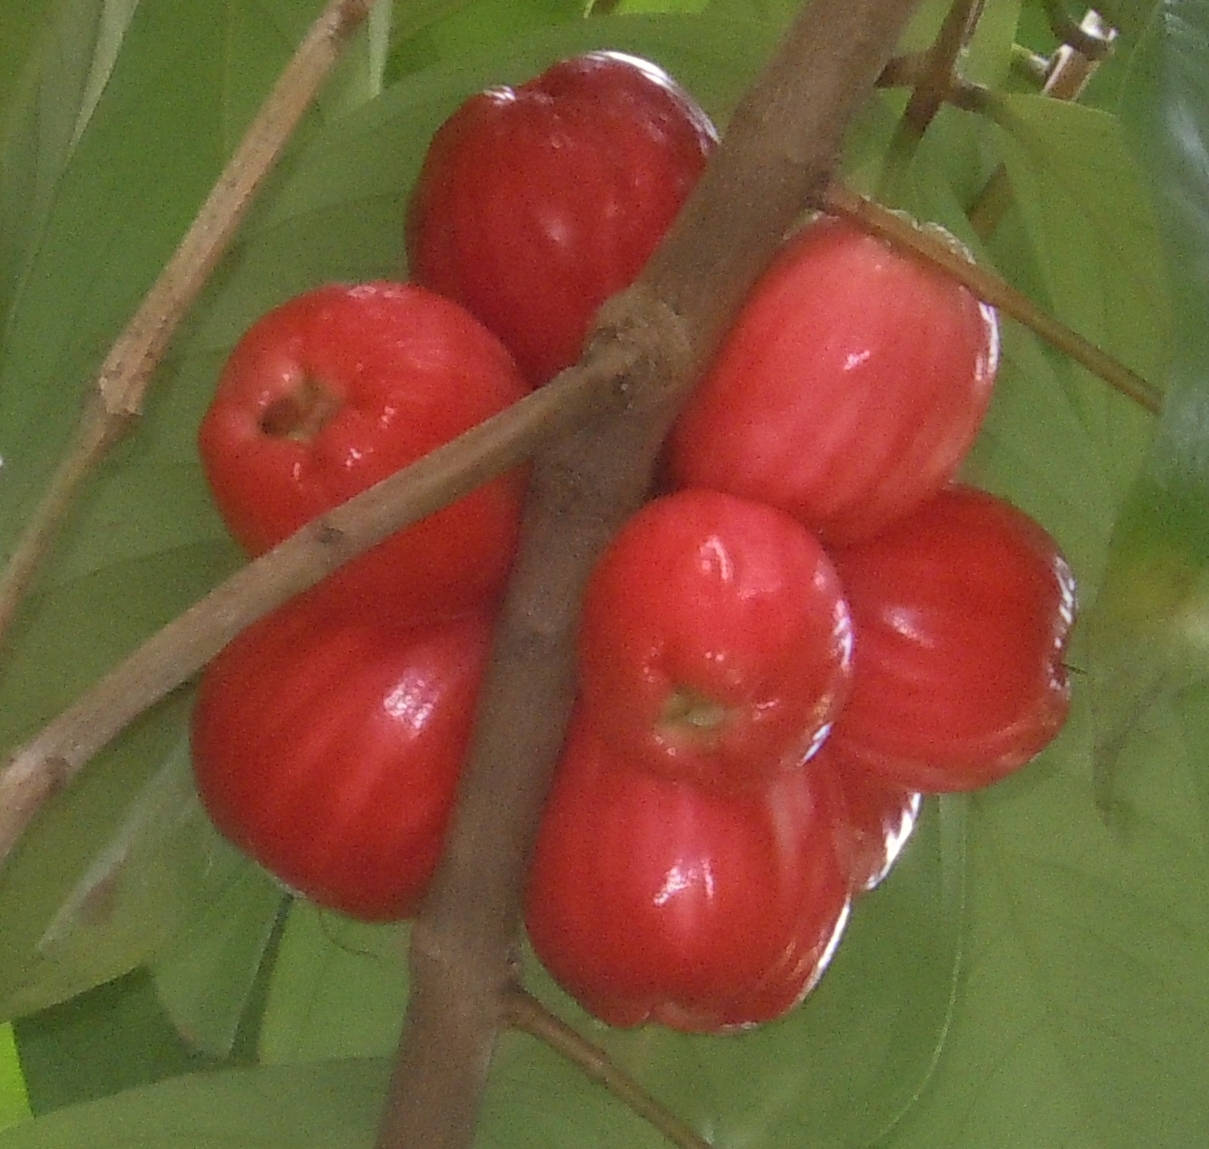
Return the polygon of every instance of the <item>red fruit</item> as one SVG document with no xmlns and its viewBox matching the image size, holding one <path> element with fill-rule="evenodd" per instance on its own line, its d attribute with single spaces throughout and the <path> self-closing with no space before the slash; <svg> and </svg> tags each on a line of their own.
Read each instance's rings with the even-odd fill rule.
<svg viewBox="0 0 1209 1149">
<path fill-rule="evenodd" d="M 602 302 L 634 279 L 685 200 L 717 139 L 706 113 L 665 72 L 649 62 L 615 52 L 594 52 L 558 63 L 520 87 L 494 87 L 471 97 L 435 133 L 408 207 L 406 234 L 411 276 L 465 305 L 505 342 L 531 381 L 539 384 L 578 359 L 589 324 Z"/>
<path fill-rule="evenodd" d="M 823 218 L 798 232 L 755 286 L 706 375 L 679 418 L 670 440 L 670 471 L 679 485 L 709 487 L 757 499 L 786 509 L 832 544 L 868 538 L 921 504 L 952 478 L 975 436 L 990 398 L 997 366 L 998 340 L 995 313 L 957 283 L 844 222 Z"/>
<path fill-rule="evenodd" d="M 835 570 L 814 537 L 790 516 L 762 504 L 707 490 L 684 490 L 649 502 L 627 522 L 594 570 L 586 590 L 579 641 L 580 697 L 585 716 L 616 751 L 642 767 L 725 790 L 764 782 L 773 772 L 802 763 L 823 739 L 847 692 L 852 639 L 848 611 Z"/>
<path fill-rule="evenodd" d="M 832 553 L 849 601 L 855 638 L 852 694 L 830 735 L 834 745 L 875 775 L 906 788 L 928 792 L 966 790 L 990 784 L 1029 762 L 1057 733 L 1065 720 L 1070 696 L 1063 656 L 1076 609 L 1074 577 L 1052 538 L 1028 516 L 1003 500 L 965 486 L 946 490 L 876 539 Z"/>
<path fill-rule="evenodd" d="M 298 598 L 243 632 L 214 659 L 202 676 L 192 723 L 193 760 L 199 796 L 220 831 L 289 886 L 321 904 L 367 921 L 395 919 L 413 914 L 438 859 L 470 728 L 490 631 L 489 619 L 476 615 L 410 630 L 325 612 L 326 596 Z"/>
<path fill-rule="evenodd" d="M 612 1025 L 631 1026 L 650 1020 L 688 1031 L 718 1031 L 772 1020 L 799 1003 L 822 975 L 845 923 L 850 896 L 831 841 L 834 793 L 808 769 L 780 774 L 769 786 L 744 796 L 725 796 L 641 770 L 610 750 L 587 723 L 574 722 L 543 818 L 527 892 L 527 925 L 535 950 L 552 975 L 590 1012 Z"/>
<path fill-rule="evenodd" d="M 200 455 L 216 502 L 232 534 L 253 555 L 262 553 L 316 517 L 513 403 L 528 390 L 504 347 L 459 306 L 415 285 L 379 282 L 353 286 L 327 286 L 302 294 L 265 315 L 243 336 L 227 363 L 199 432 Z M 352 561 L 327 581 L 330 588 L 374 612 L 410 621 L 421 615 L 452 614 L 485 601 L 503 584 L 515 547 L 523 478 L 515 473 L 487 484 Z"/>
<path fill-rule="evenodd" d="M 914 829 L 921 809 L 921 795 L 872 775 L 858 763 L 849 760 L 830 740 L 812 760 L 811 769 L 828 773 L 834 780 L 840 794 L 839 812 L 835 829 L 837 855 L 848 876 L 853 893 L 865 893 L 875 888 L 889 873 Z"/>
</svg>

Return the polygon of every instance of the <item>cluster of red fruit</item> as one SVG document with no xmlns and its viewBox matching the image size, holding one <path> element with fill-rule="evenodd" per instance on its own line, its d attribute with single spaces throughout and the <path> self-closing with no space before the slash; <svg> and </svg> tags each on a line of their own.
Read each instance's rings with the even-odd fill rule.
<svg viewBox="0 0 1209 1149">
<path fill-rule="evenodd" d="M 922 793 L 985 786 L 1030 760 L 1062 726 L 1068 699 L 1062 656 L 1074 609 L 1073 579 L 1051 538 L 1003 499 L 951 483 L 988 405 L 998 357 L 995 316 L 960 286 L 843 223 L 822 218 L 801 229 L 758 283 L 668 442 L 666 491 L 631 518 L 593 572 L 582 607 L 579 699 L 537 842 L 527 899 L 530 939 L 551 973 L 595 1015 L 622 1026 L 653 1018 L 679 1028 L 710 1031 L 770 1020 L 794 1006 L 822 974 L 856 895 L 881 881 L 915 822 Z M 469 99 L 436 134 L 412 198 L 406 230 L 412 283 L 319 288 L 260 319 L 233 351 L 200 434 L 204 466 L 229 528 L 252 554 L 264 551 L 317 515 L 486 418 L 577 359 L 594 310 L 635 276 L 695 182 L 716 139 L 707 117 L 661 70 L 630 56 L 598 52 L 559 64 L 523 87 L 493 89 Z M 438 857 L 469 733 L 492 615 L 515 546 L 523 473 L 497 479 L 364 555 L 237 638 L 204 672 L 192 737 L 199 790 L 218 827 L 288 884 L 334 909 L 376 920 L 414 913 Z"/>
</svg>

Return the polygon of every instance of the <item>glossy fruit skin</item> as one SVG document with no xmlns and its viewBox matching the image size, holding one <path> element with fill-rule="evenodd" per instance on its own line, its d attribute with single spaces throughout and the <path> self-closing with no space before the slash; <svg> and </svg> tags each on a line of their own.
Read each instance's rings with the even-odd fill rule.
<svg viewBox="0 0 1209 1149">
<path fill-rule="evenodd" d="M 328 285 L 299 295 L 266 314 L 247 331 L 230 355 L 199 429 L 199 447 L 204 470 L 216 503 L 231 533 L 254 556 L 266 551 L 306 523 L 520 399 L 529 390 L 503 345 L 462 308 L 416 285 L 374 282 L 350 286 Z M 514 473 L 487 484 L 353 560 L 328 580 L 328 589 L 374 613 L 402 620 L 459 613 L 494 595 L 506 578 L 517 535 L 524 477 Z"/>
<path fill-rule="evenodd" d="M 846 602 L 835 570 L 817 540 L 790 516 L 763 504 L 712 491 L 691 488 L 650 501 L 627 521 L 594 569 L 585 592 L 579 639 L 580 702 L 590 721 L 617 751 L 646 768 L 726 791 L 761 783 L 776 771 L 801 766 L 825 736 L 847 694 L 851 670 L 852 633 Z"/>
<path fill-rule="evenodd" d="M 411 276 L 465 305 L 505 342 L 532 383 L 539 384 L 578 360 L 586 331 L 600 304 L 634 279 L 692 189 L 718 137 L 707 115 L 686 92 L 655 64 L 616 52 L 593 52 L 557 63 L 522 86 L 492 88 L 470 97 L 435 133 L 408 206 L 406 241 Z"/>
<path fill-rule="evenodd" d="M 832 553 L 848 598 L 855 635 L 853 690 L 831 733 L 834 744 L 873 773 L 890 782 L 925 792 L 960 791 L 989 785 L 1024 765 L 1052 740 L 1065 721 L 1070 699 L 1064 654 L 1076 610 L 1075 579 L 1055 542 L 1034 520 L 1004 500 L 970 487 L 954 486 L 874 540 Z"/>
<path fill-rule="evenodd" d="M 795 1007 L 821 977 L 847 920 L 848 885 L 836 859 L 830 831 L 834 794 L 807 770 L 782 774 L 767 787 L 745 798 L 718 794 L 645 771 L 613 753 L 584 721 L 574 721 L 543 817 L 527 891 L 527 928 L 537 954 L 555 979 L 595 1016 L 614 1026 L 634 1026 L 649 1020 L 686 1031 L 719 1032 L 769 1021 Z"/>
<path fill-rule="evenodd" d="M 998 329 L 994 312 L 957 283 L 844 222 L 824 217 L 808 225 L 789 241 L 750 294 L 715 359 L 678 420 L 669 442 L 670 473 L 678 485 L 710 487 L 765 501 L 793 514 L 830 544 L 845 544 L 871 537 L 924 502 L 952 478 L 975 437 L 991 396 L 998 360 Z"/>
<path fill-rule="evenodd" d="M 204 670 L 193 714 L 192 747 L 196 783 L 201 800 L 220 831 L 288 886 L 322 905 L 364 920 L 395 920 L 412 915 L 438 861 L 468 735 L 490 635 L 490 619 L 478 614 L 407 630 L 330 612 L 326 595 L 297 598 L 238 635 Z"/>
<path fill-rule="evenodd" d="M 836 852 L 854 894 L 864 894 L 876 888 L 890 872 L 914 830 L 921 812 L 922 795 L 870 773 L 858 762 L 850 759 L 832 740 L 823 746 L 811 763 L 813 770 L 827 773 L 835 780 L 840 796 L 839 810 L 835 825 Z"/>
</svg>

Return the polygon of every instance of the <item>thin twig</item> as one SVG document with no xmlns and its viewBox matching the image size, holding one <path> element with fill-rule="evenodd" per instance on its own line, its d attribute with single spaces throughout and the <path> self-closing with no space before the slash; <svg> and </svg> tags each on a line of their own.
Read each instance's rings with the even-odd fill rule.
<svg viewBox="0 0 1209 1149">
<path fill-rule="evenodd" d="M 83 483 L 139 416 L 150 380 L 180 322 L 206 282 L 245 215 L 256 192 L 274 166 L 290 136 L 329 73 L 345 41 L 364 19 L 374 0 L 329 0 L 274 86 L 182 240 L 107 355 L 88 394 L 73 436 L 39 503 L 22 530 L 0 578 L 0 640 L 5 635 L 21 603 L 36 578 Z"/>
<path fill-rule="evenodd" d="M 981 8 L 981 0 L 952 0 L 932 46 L 917 61 L 913 90 L 888 148 L 888 157 L 879 186 L 881 198 L 892 198 L 892 188 L 899 173 L 903 172 L 936 114 L 953 93 L 957 79 L 955 66 L 958 55 L 970 32 Z"/>
<path fill-rule="evenodd" d="M 934 42 L 926 57 L 927 65 L 924 73 L 918 80 L 902 116 L 900 128 L 904 135 L 920 139 L 943 104 L 954 79 L 956 60 L 981 6 L 981 0 L 953 0 Z"/>
<path fill-rule="evenodd" d="M 967 286 L 978 297 L 1016 320 L 1126 396 L 1150 412 L 1157 413 L 1161 405 L 1161 394 L 1150 382 L 1070 328 L 1000 277 L 968 260 L 959 252 L 940 239 L 930 235 L 906 218 L 838 184 L 832 184 L 824 197 L 824 207 L 830 212 L 847 217 L 866 230 L 924 259 Z"/>
<path fill-rule="evenodd" d="M 523 988 L 516 986 L 505 995 L 505 1021 L 512 1028 L 528 1034 L 562 1055 L 591 1080 L 601 1085 L 660 1133 L 669 1143 L 682 1149 L 710 1149 L 710 1143 L 649 1093 L 602 1050 L 565 1022 Z"/>
</svg>

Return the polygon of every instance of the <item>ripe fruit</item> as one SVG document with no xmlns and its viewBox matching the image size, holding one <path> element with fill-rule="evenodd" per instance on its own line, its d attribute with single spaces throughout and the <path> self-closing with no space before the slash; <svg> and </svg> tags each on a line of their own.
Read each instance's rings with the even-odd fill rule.
<svg viewBox="0 0 1209 1149">
<path fill-rule="evenodd" d="M 412 914 L 438 860 L 470 726 L 489 636 L 489 620 L 479 614 L 408 630 L 329 613 L 327 596 L 305 595 L 246 629 L 215 658 L 203 674 L 193 717 L 191 745 L 199 797 L 220 831 L 284 882 L 320 904 L 369 921 L 400 918 Z"/>
<path fill-rule="evenodd" d="M 839 811 L 835 827 L 837 855 L 848 877 L 853 893 L 865 893 L 875 888 L 889 873 L 915 827 L 921 808 L 921 795 L 872 775 L 858 763 L 849 760 L 833 741 L 829 741 L 812 760 L 811 769 L 827 773 L 834 779 L 840 793 Z"/>
<path fill-rule="evenodd" d="M 232 352 L 198 432 L 203 466 L 218 507 L 234 537 L 253 555 L 262 553 L 319 515 L 513 403 L 528 391 L 506 349 L 459 306 L 415 285 L 380 282 L 351 286 L 324 286 L 296 297 L 268 313 L 250 328 Z M 406 620 L 467 609 L 494 594 L 506 576 L 515 543 L 522 492 L 522 477 L 515 473 L 487 484 L 347 564 L 328 581 L 329 588 L 371 611 Z"/>
<path fill-rule="evenodd" d="M 700 784 L 730 789 L 762 782 L 779 769 L 800 765 L 826 734 L 847 692 L 852 641 L 848 611 L 835 570 L 815 538 L 790 516 L 768 506 L 714 491 L 682 490 L 650 502 L 629 519 L 595 568 L 585 592 L 579 642 L 580 700 L 586 716 L 612 747 L 637 765 Z"/>
<path fill-rule="evenodd" d="M 717 1031 L 772 1020 L 796 1006 L 823 973 L 848 915 L 848 885 L 835 856 L 831 832 L 834 792 L 809 769 L 781 773 L 769 785 L 745 795 L 721 795 L 640 769 L 612 751 L 586 722 L 574 722 L 544 814 L 527 891 L 527 925 L 535 950 L 552 975 L 588 1010 L 611 1025 L 632 1026 L 650 1020 L 689 1031 Z"/>
<path fill-rule="evenodd" d="M 971 488 L 954 486 L 876 538 L 832 553 L 852 612 L 855 639 L 852 693 L 831 732 L 832 743 L 873 774 L 909 789 L 934 792 L 970 789 L 990 784 L 1029 761 L 1058 733 L 1068 711 L 1069 691 L 1063 656 L 1076 609 L 1073 575 L 1051 537 L 1029 517 L 1004 500 Z"/>
<path fill-rule="evenodd" d="M 604 300 L 632 282 L 686 198 L 717 139 L 707 115 L 665 72 L 649 62 L 615 52 L 594 52 L 558 63 L 520 87 L 494 87 L 469 98 L 435 133 L 409 204 L 406 237 L 411 276 L 466 306 L 503 340 L 533 384 L 541 383 L 578 359 L 590 321 Z"/>
<path fill-rule="evenodd" d="M 812 223 L 791 239 L 752 291 L 708 371 L 678 420 L 670 440 L 670 472 L 679 485 L 709 487 L 765 501 L 788 511 L 833 545 L 868 538 L 921 504 L 952 477 L 974 438 L 990 398 L 997 366 L 998 342 L 995 314 L 959 284 L 842 221 L 824 218 Z"/>
</svg>

